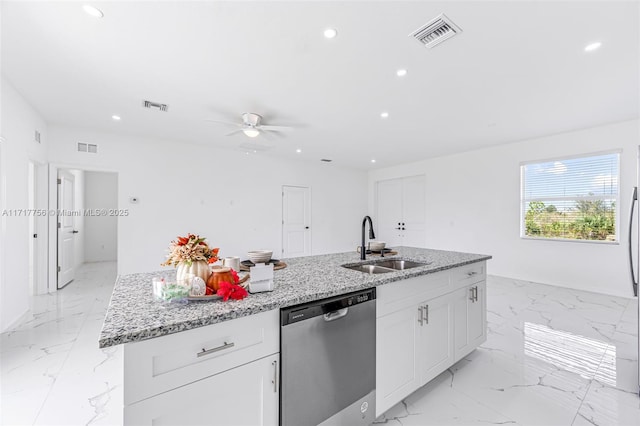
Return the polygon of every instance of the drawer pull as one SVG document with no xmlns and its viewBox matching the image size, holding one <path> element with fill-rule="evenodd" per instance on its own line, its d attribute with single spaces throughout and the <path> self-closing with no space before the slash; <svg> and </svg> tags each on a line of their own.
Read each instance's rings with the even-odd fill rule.
<svg viewBox="0 0 640 426">
<path fill-rule="evenodd" d="M 470 277 L 475 275 L 479 272 L 475 271 L 471 271 L 466 274 Z"/>
<path fill-rule="evenodd" d="M 202 351 L 197 353 L 197 357 L 201 357 L 204 356 L 220 351 L 233 347 L 236 345 L 232 342 L 230 343 L 224 342 L 224 344 L 218 347 L 213 348 L 208 350 L 204 348 L 203 347 Z"/>
</svg>

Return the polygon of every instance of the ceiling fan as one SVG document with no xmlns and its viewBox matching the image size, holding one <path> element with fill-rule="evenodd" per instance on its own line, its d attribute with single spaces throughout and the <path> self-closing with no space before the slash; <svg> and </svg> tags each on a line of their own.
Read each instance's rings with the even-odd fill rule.
<svg viewBox="0 0 640 426">
<path fill-rule="evenodd" d="M 241 115 L 242 119 L 242 123 L 235 123 L 210 119 L 205 120 L 208 121 L 236 126 L 239 128 L 225 135 L 228 136 L 241 132 L 242 132 L 247 136 L 253 138 L 264 132 L 269 132 L 292 131 L 292 127 L 285 126 L 267 125 L 261 124 L 263 118 L 261 115 L 254 113 L 244 113 Z"/>
</svg>

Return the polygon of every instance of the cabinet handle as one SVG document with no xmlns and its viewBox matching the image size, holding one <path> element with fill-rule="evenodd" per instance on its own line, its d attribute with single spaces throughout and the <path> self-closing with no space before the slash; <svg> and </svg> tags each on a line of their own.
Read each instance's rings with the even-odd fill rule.
<svg viewBox="0 0 640 426">
<path fill-rule="evenodd" d="M 423 325 L 423 307 L 421 306 L 420 305 L 418 309 L 419 313 L 418 321 L 421 326 Z"/>
<path fill-rule="evenodd" d="M 424 306 L 425 318 L 425 324 L 429 325 L 429 306 L 428 304 Z"/>
<path fill-rule="evenodd" d="M 471 271 L 466 274 L 470 277 L 475 275 L 479 272 L 475 271 Z"/>
<path fill-rule="evenodd" d="M 197 353 L 197 357 L 201 357 L 204 356 L 220 351 L 233 347 L 236 344 L 232 343 L 234 342 L 228 343 L 225 341 L 223 345 L 210 349 L 206 350 L 208 349 L 203 348 L 202 351 Z"/>
<path fill-rule="evenodd" d="M 277 393 L 278 389 L 278 383 L 277 385 L 278 375 L 278 364 L 277 360 L 275 361 L 273 361 L 272 364 L 274 367 L 274 376 L 272 382 L 274 385 L 274 393 Z"/>
<path fill-rule="evenodd" d="M 477 302 L 478 300 L 478 288 L 476 285 L 474 288 L 474 301 Z"/>
<path fill-rule="evenodd" d="M 470 296 L 469 300 L 472 302 L 476 301 L 473 299 L 475 299 L 474 288 L 469 288 Z"/>
</svg>

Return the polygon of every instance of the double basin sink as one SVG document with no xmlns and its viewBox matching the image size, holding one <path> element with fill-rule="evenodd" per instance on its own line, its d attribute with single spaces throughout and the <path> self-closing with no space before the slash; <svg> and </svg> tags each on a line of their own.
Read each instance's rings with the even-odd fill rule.
<svg viewBox="0 0 640 426">
<path fill-rule="evenodd" d="M 427 265 L 431 262 L 425 263 L 421 263 L 408 260 L 395 259 L 391 259 L 369 264 L 341 265 L 345 268 L 369 274 L 379 274 L 393 272 Z"/>
</svg>

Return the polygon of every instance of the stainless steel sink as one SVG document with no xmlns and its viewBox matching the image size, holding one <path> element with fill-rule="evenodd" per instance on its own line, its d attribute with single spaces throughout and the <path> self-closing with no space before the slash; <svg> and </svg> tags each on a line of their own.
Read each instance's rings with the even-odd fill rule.
<svg viewBox="0 0 640 426">
<path fill-rule="evenodd" d="M 430 263 L 422 263 L 406 260 L 392 259 L 377 262 L 374 264 L 369 264 L 343 265 L 345 268 L 370 274 L 379 274 L 414 268 L 427 265 Z"/>
<path fill-rule="evenodd" d="M 389 268 L 377 266 L 378 265 L 352 265 L 348 266 L 343 264 L 343 267 L 357 271 L 370 274 L 379 274 L 383 273 L 394 272 L 394 270 Z"/>
<path fill-rule="evenodd" d="M 404 270 L 427 265 L 429 263 L 422 263 L 406 260 L 391 259 L 383 261 L 377 262 L 374 265 L 395 270 Z"/>
</svg>

